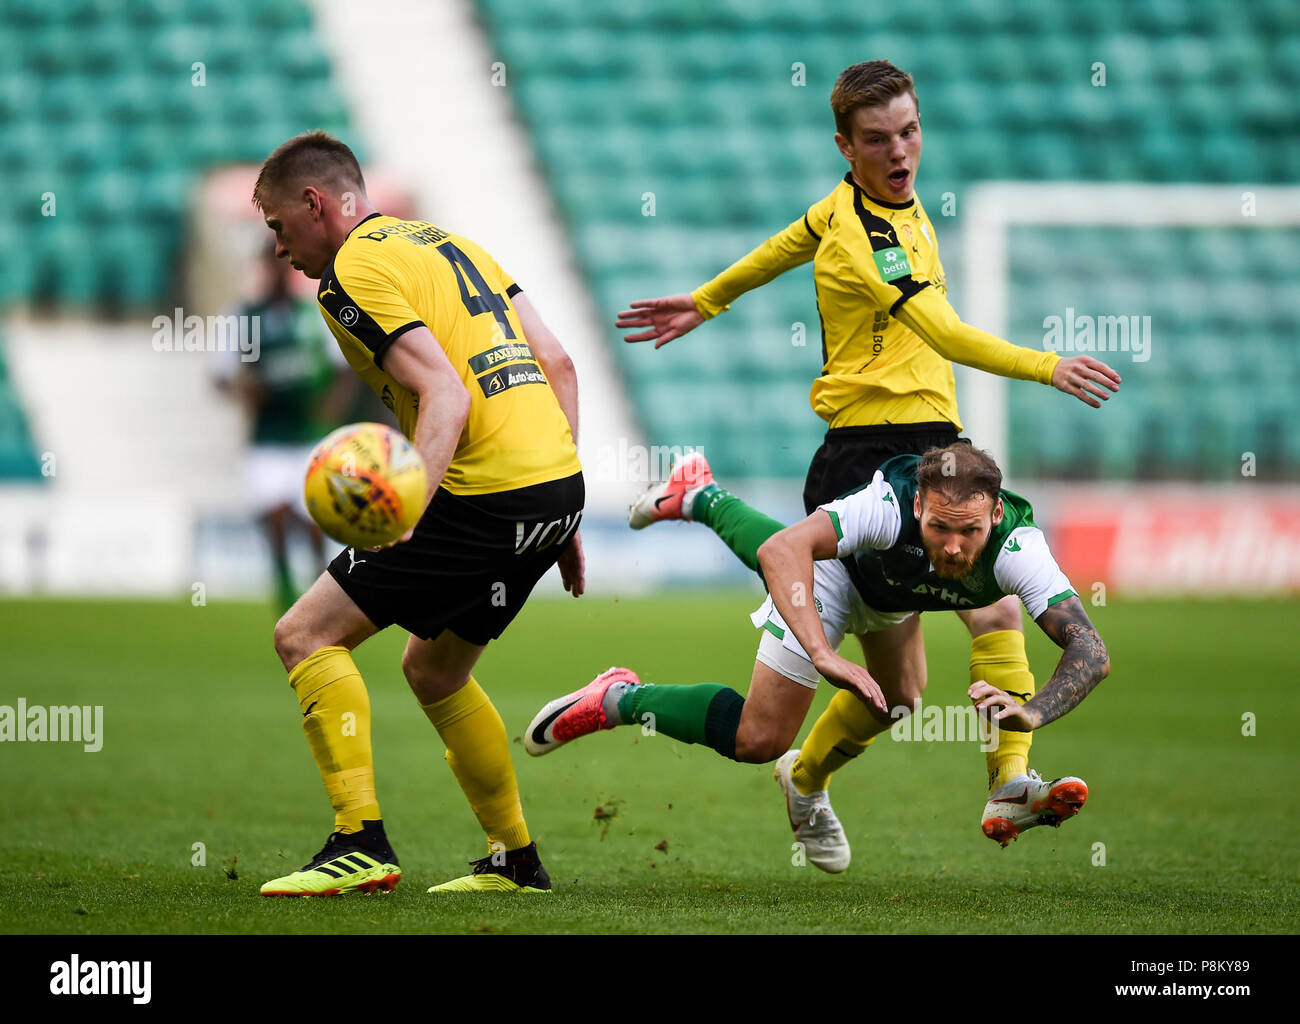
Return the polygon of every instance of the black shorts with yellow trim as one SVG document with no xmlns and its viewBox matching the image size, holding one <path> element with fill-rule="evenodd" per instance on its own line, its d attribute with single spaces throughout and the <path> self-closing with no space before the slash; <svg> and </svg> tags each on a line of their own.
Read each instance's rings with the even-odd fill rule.
<svg viewBox="0 0 1300 1024">
<path fill-rule="evenodd" d="M 806 514 L 811 514 L 817 507 L 869 482 L 880 465 L 894 456 L 906 454 L 921 454 L 933 447 L 945 447 L 961 439 L 955 424 L 947 421 L 935 421 L 906 424 L 887 424 L 834 428 L 827 431 L 823 443 L 815 454 L 809 468 L 803 494 Z"/>
<path fill-rule="evenodd" d="M 483 645 L 499 637 L 521 609 L 536 584 L 571 543 L 580 522 L 586 495 L 582 472 L 570 477 L 517 489 L 481 495 L 456 495 L 440 487 L 409 541 L 379 550 L 346 549 L 328 566 L 328 573 L 379 630 L 395 624 L 423 639 L 434 639 L 447 628 L 468 643 Z"/>
</svg>

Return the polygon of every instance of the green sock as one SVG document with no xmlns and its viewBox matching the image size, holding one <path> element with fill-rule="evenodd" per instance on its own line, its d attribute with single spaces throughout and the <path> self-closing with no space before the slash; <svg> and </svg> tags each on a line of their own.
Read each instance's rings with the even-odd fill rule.
<svg viewBox="0 0 1300 1024">
<path fill-rule="evenodd" d="M 714 683 L 702 683 L 695 685 L 651 685 L 629 686 L 618 701 L 618 714 L 624 724 L 638 725 L 688 743 L 704 743 L 727 758 L 735 759 L 735 742 L 745 698 L 732 689 Z"/>
<path fill-rule="evenodd" d="M 764 541 L 786 527 L 782 524 L 749 506 L 740 499 L 712 483 L 700 491 L 693 500 L 690 518 L 711 528 L 748 568 L 761 574 L 758 566 L 757 551 Z"/>
</svg>

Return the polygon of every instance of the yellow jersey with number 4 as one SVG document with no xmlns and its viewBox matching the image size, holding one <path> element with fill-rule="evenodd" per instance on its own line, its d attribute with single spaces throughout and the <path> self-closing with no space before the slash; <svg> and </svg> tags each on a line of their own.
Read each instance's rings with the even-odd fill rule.
<svg viewBox="0 0 1300 1024">
<path fill-rule="evenodd" d="M 479 245 L 425 221 L 404 220 L 375 213 L 356 224 L 321 277 L 317 296 L 322 315 L 350 365 L 394 414 L 404 435 L 414 439 L 419 398 L 382 369 L 385 356 L 396 340 L 414 327 L 427 327 L 461 377 L 470 397 L 470 412 L 452 460 L 440 485 L 455 494 L 483 494 L 515 489 L 571 476 L 581 470 L 570 428 L 556 396 L 526 339 L 511 299 L 522 289 Z"/>
</svg>

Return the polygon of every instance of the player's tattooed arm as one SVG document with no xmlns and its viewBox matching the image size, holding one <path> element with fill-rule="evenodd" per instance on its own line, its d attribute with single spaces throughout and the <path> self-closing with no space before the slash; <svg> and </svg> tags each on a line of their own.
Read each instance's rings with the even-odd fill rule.
<svg viewBox="0 0 1300 1024">
<path fill-rule="evenodd" d="M 968 692 L 978 709 L 993 709 L 994 719 L 1001 728 L 1011 731 L 1031 731 L 1061 717 L 1077 706 L 1110 672 L 1108 651 L 1087 616 L 1079 599 L 1076 595 L 1047 608 L 1036 620 L 1037 624 L 1064 652 L 1051 677 L 1039 692 L 1021 707 L 1013 698 L 985 682 L 973 684 Z"/>
<path fill-rule="evenodd" d="M 1110 666 L 1107 649 L 1088 617 L 1078 597 L 1074 596 L 1047 608 L 1035 622 L 1064 652 L 1048 683 L 1024 706 L 1035 713 L 1037 727 L 1057 719 L 1074 708 L 1109 674 Z"/>
</svg>

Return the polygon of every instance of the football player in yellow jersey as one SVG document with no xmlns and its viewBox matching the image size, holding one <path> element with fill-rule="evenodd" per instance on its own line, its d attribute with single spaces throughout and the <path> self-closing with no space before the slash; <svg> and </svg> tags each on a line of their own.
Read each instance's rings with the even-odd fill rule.
<svg viewBox="0 0 1300 1024">
<path fill-rule="evenodd" d="M 962 322 L 948 301 L 935 230 L 914 192 L 922 145 L 919 105 L 911 76 L 884 60 L 854 64 L 840 75 L 831 94 L 836 144 L 850 169 L 833 191 L 785 229 L 692 293 L 635 302 L 617 318 L 618 328 L 647 328 L 626 338 L 630 342 L 654 340 L 657 349 L 723 311 L 742 294 L 812 259 L 823 338 L 823 370 L 810 390 L 813 409 L 830 427 L 810 466 L 803 494 L 806 513 L 871 479 L 876 468 L 890 457 L 944 447 L 957 440 L 960 429 L 951 361 L 1008 377 L 1048 384 L 1096 408 L 1120 385 L 1118 373 L 1089 355 L 1069 358 L 1019 347 Z M 824 794 L 832 773 L 867 748 L 872 734 L 871 718 L 852 693 L 838 692 L 795 756 L 785 760 L 783 786 L 805 800 L 787 800 L 793 829 L 814 827 L 793 812 L 796 804 L 829 808 Z M 1009 597 L 987 608 L 958 612 L 972 634 L 971 682 L 985 681 L 1026 701 L 1036 692 L 1025 651 L 1019 606 Z M 868 663 L 892 666 L 905 706 L 926 687 L 918 615 L 893 629 L 858 636 Z M 1031 734 L 1003 732 L 987 759 L 989 794 L 1026 777 Z M 634 506 L 634 527 L 664 516 L 665 505 L 648 518 Z M 846 865 L 848 848 L 842 833 L 825 840 L 842 848 Z M 984 826 L 991 838 L 990 813 L 986 804 Z"/>
<path fill-rule="evenodd" d="M 501 635 L 546 570 L 558 563 L 565 588 L 578 597 L 585 587 L 578 527 L 584 502 L 583 478 L 576 451 L 577 385 L 571 361 L 515 282 L 476 244 L 429 223 L 384 217 L 370 205 L 358 162 L 348 146 L 320 131 L 292 138 L 270 155 L 261 171 L 252 197 L 276 237 L 276 254 L 319 283 L 320 312 L 353 369 L 381 396 L 427 464 L 430 486 L 427 506 L 416 526 L 394 545 L 374 550 L 346 549 L 278 622 L 273 639 L 303 713 L 303 727 L 336 817 L 324 849 L 299 870 L 264 884 L 263 895 L 332 895 L 392 890 L 402 873 L 384 830 L 375 789 L 368 694 L 349 652 L 392 623 L 410 632 L 401 667 L 412 690 L 446 747 L 446 758 L 488 839 L 489 856 L 473 862 L 473 872 L 429 890 L 549 893 L 551 885 L 524 819 L 506 732 L 499 714 L 471 673 L 486 644 Z"/>
</svg>

